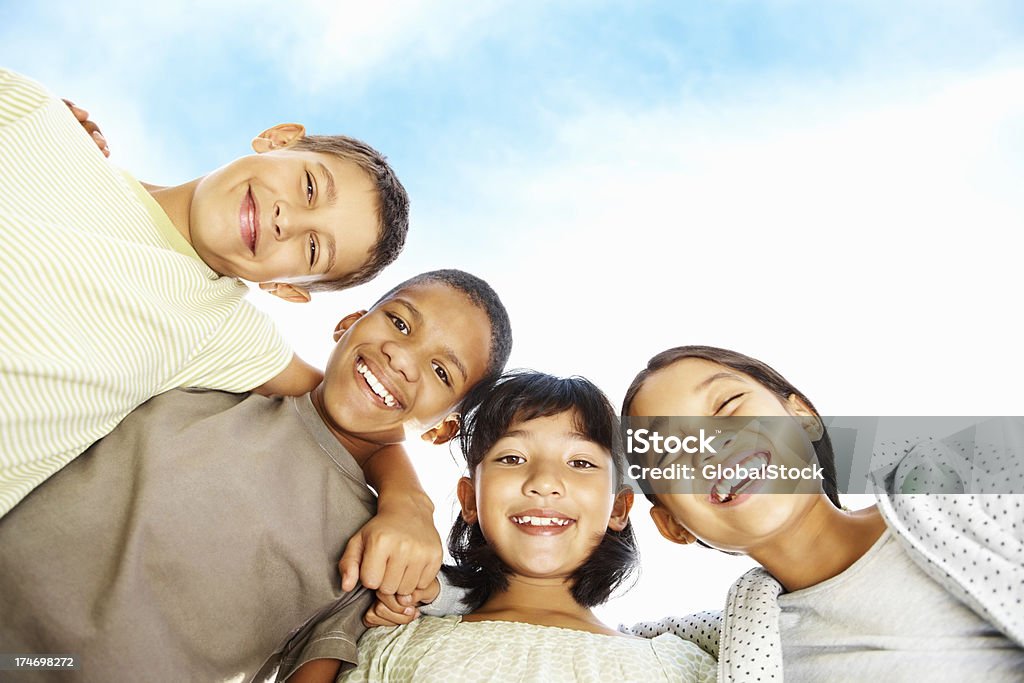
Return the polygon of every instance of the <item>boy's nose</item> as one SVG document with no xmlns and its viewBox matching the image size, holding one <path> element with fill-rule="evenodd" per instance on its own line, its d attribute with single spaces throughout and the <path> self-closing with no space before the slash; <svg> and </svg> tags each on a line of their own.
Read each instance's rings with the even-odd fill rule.
<svg viewBox="0 0 1024 683">
<path fill-rule="evenodd" d="M 288 231 L 288 219 L 282 215 L 280 204 L 275 204 L 273 208 L 273 236 L 280 240 L 285 237 Z"/>
<path fill-rule="evenodd" d="M 279 240 L 287 240 L 295 234 L 302 232 L 300 228 L 301 217 L 288 207 L 279 202 L 275 204 L 273 217 L 275 238 Z"/>
<path fill-rule="evenodd" d="M 414 382 L 418 380 L 419 376 L 419 371 L 414 359 L 409 350 L 402 344 L 392 341 L 388 341 L 382 346 L 382 350 L 388 361 L 390 367 L 401 374 L 409 382 Z"/>
</svg>

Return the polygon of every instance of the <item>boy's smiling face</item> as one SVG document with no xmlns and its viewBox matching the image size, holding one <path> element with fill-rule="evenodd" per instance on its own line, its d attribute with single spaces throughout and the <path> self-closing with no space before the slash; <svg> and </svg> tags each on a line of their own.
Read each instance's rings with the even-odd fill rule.
<svg viewBox="0 0 1024 683">
<path fill-rule="evenodd" d="M 372 441 L 386 443 L 402 440 L 405 427 L 425 432 L 444 419 L 470 388 L 484 377 L 489 363 L 491 326 L 486 313 L 463 293 L 441 282 L 427 282 L 401 290 L 368 312 L 352 314 L 341 321 L 336 334 L 339 341 L 326 367 L 325 378 L 314 399 L 321 411 L 321 415 L 332 429 Z"/>
<path fill-rule="evenodd" d="M 293 282 L 300 286 L 305 282 L 337 279 L 361 269 L 368 261 L 380 235 L 377 192 L 369 175 L 355 163 L 331 154 L 286 148 L 302 128 L 275 127 L 253 142 L 260 153 L 240 158 L 204 177 L 195 188 L 189 214 L 189 239 L 201 258 L 216 272 L 256 282 Z"/>
</svg>

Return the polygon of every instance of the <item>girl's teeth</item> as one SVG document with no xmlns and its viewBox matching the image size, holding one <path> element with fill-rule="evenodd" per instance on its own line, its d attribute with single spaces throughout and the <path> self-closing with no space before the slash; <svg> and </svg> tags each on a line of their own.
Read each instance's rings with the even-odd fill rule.
<svg viewBox="0 0 1024 683">
<path fill-rule="evenodd" d="M 565 526 L 569 524 L 571 520 L 566 519 L 530 516 L 514 517 L 513 519 L 516 523 L 537 526 Z"/>
</svg>

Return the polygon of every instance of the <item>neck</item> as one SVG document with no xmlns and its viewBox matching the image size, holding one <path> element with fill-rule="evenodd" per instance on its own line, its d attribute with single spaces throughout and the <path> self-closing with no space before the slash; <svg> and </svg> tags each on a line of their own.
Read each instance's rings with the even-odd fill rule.
<svg viewBox="0 0 1024 683">
<path fill-rule="evenodd" d="M 843 572 L 867 552 L 887 527 L 876 507 L 850 513 L 837 508 L 822 494 L 796 527 L 788 530 L 778 538 L 750 552 L 750 556 L 757 561 L 783 585 L 788 593 L 818 584 Z"/>
<path fill-rule="evenodd" d="M 618 634 L 600 622 L 590 609 L 583 607 L 571 595 L 571 579 L 551 578 L 534 578 L 510 575 L 508 589 L 493 595 L 479 608 L 464 618 L 468 621 L 483 621 L 490 620 L 522 622 L 545 626 L 552 626 L 612 635 Z"/>
<path fill-rule="evenodd" d="M 356 434 L 345 429 L 340 425 L 336 423 L 327 409 L 324 397 L 325 382 L 321 382 L 310 394 L 313 405 L 322 421 L 335 437 L 346 449 L 361 468 L 366 462 L 384 446 L 402 441 L 404 435 L 399 435 L 395 438 L 383 438 L 379 435 L 367 436 Z"/>
<path fill-rule="evenodd" d="M 184 184 L 167 187 L 160 187 L 148 185 L 143 185 L 167 215 L 177 230 L 192 245 L 190 230 L 190 214 L 192 201 L 195 190 L 203 178 L 199 178 Z"/>
</svg>

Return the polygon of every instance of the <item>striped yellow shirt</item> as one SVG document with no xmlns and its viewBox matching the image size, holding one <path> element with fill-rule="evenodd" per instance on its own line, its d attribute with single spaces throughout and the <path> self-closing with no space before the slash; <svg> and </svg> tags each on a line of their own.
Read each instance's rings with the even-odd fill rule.
<svg viewBox="0 0 1024 683">
<path fill-rule="evenodd" d="M 293 354 L 269 318 L 244 300 L 248 287 L 235 278 L 221 277 L 203 263 L 140 184 L 111 167 L 65 106 L 36 83 L 17 74 L 0 69 L 0 399 L 0 515 L 4 514 L 30 491 L 116 426 L 125 415 L 151 397 L 180 385 L 242 392 L 264 383 L 285 369 Z"/>
</svg>

